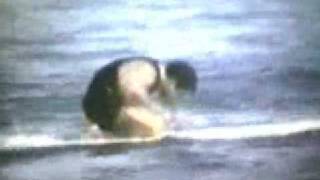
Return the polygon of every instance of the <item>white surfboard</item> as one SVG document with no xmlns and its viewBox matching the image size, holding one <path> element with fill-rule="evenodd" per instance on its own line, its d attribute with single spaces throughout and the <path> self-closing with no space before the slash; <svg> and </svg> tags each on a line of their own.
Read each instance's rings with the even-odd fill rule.
<svg viewBox="0 0 320 180">
<path fill-rule="evenodd" d="M 230 127 L 212 127 L 201 129 L 197 129 L 174 131 L 168 131 L 156 136 L 144 138 L 113 138 L 109 139 L 105 138 L 93 139 L 95 138 L 89 138 L 65 140 L 52 137 L 45 135 L 33 135 L 29 136 L 25 135 L 17 135 L 6 138 L 0 146 L 0 150 L 17 150 L 43 148 L 68 147 L 80 147 L 101 146 L 119 144 L 141 144 L 145 143 L 158 142 L 165 138 L 179 139 L 184 140 L 199 140 L 204 141 L 220 139 L 221 140 L 248 139 L 252 138 L 271 137 L 276 137 L 287 136 L 292 134 L 301 133 L 308 131 L 316 131 L 320 130 L 320 121 L 316 120 L 306 120 L 304 121 L 287 122 L 264 124 L 250 125 L 246 125 Z"/>
</svg>

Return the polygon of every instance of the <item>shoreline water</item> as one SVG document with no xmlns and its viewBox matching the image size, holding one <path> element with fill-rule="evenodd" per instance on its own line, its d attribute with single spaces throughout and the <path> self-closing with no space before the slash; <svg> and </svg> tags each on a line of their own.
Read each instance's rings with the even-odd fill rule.
<svg viewBox="0 0 320 180">
<path fill-rule="evenodd" d="M 11 0 L 0 2 L 0 91 L 0 180 L 54 180 L 59 179 L 80 180 L 129 180 L 153 179 L 210 180 L 214 179 L 233 180 L 301 180 L 320 179 L 319 130 L 310 130 L 313 124 L 319 124 L 320 106 L 320 65 L 319 61 L 320 1 L 316 0 L 303 1 L 295 0 L 290 1 L 278 0 L 261 1 L 257 0 L 232 0 L 228 1 L 214 0 L 166 1 L 132 1 L 128 0 L 114 1 L 71 1 L 52 0 L 32 1 Z M 80 139 L 83 119 L 81 107 L 81 98 L 94 72 L 117 57 L 147 56 L 160 59 L 165 62 L 171 59 L 181 59 L 190 62 L 199 74 L 199 88 L 195 95 L 193 104 L 181 103 L 182 116 L 181 128 L 157 143 L 123 143 L 105 145 L 101 142 L 94 141 L 87 144 Z M 299 120 L 314 121 L 314 123 L 299 124 Z M 8 149 L 3 149 L 4 144 L 10 145 Z"/>
</svg>

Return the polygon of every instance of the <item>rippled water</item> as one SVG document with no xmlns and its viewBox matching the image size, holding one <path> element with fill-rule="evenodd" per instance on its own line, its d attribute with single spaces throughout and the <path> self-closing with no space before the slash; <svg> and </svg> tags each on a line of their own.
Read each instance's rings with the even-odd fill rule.
<svg viewBox="0 0 320 180">
<path fill-rule="evenodd" d="M 253 137 L 276 136 L 319 128 L 320 102 L 320 62 L 319 58 L 320 4 L 317 0 L 299 1 L 272 0 L 268 1 L 251 0 L 231 1 L 214 0 L 186 1 L 148 1 L 144 0 L 130 1 L 121 0 L 117 1 L 51 0 L 38 1 L 6 0 L 0 2 L 0 115 L 0 147 L 45 146 L 34 151 L 2 150 L 0 167 L 4 167 L 0 174 L 3 179 L 56 179 L 60 177 L 71 179 L 148 179 L 156 177 L 160 179 L 217 179 L 308 179 L 318 177 L 319 169 L 314 168 L 320 161 L 316 152 L 319 148 L 318 136 L 309 136 L 301 138 L 281 137 L 273 139 L 257 139 Z M 172 59 L 184 59 L 194 65 L 200 78 L 199 90 L 194 98 L 194 104 L 181 104 L 180 119 L 184 125 L 181 132 L 175 133 L 159 144 L 130 145 L 114 145 L 90 148 L 79 147 L 82 124 L 82 113 L 80 107 L 80 100 L 93 73 L 96 69 L 116 58 L 129 56 L 149 56 L 166 61 Z M 71 143 L 77 147 L 57 149 L 49 150 L 47 146 Z M 250 138 L 260 146 L 252 145 Z M 289 172 L 301 172 L 298 176 Z"/>
</svg>

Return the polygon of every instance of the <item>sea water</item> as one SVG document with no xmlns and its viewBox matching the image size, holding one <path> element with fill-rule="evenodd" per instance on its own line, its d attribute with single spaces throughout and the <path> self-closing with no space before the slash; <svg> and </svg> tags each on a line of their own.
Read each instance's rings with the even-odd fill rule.
<svg viewBox="0 0 320 180">
<path fill-rule="evenodd" d="M 63 1 L 59 0 L 27 1 L 14 0 L 0 2 L 0 179 L 20 180 L 87 179 L 231 179 L 316 179 L 320 176 L 319 135 L 318 130 L 320 126 L 320 63 L 319 58 L 320 4 L 317 0 L 301 1 L 262 1 L 256 0 L 224 1 L 220 0 L 180 1 L 148 1 L 144 0 L 96 1 Z M 199 87 L 194 97 L 180 101 L 177 113 L 177 129 L 171 129 L 164 133 L 161 141 L 150 139 L 95 140 L 82 138 L 83 118 L 81 107 L 81 99 L 94 72 L 100 67 L 117 58 L 130 56 L 147 56 L 160 59 L 164 62 L 174 59 L 184 59 L 194 66 L 199 76 Z"/>
</svg>

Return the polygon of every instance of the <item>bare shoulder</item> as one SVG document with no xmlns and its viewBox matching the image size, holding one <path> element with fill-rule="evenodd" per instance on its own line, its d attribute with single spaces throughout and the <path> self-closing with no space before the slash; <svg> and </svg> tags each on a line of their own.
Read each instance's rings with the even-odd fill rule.
<svg viewBox="0 0 320 180">
<path fill-rule="evenodd" d="M 119 70 L 118 75 L 120 86 L 124 86 L 127 84 L 135 83 L 136 84 L 144 85 L 148 85 L 152 84 L 155 80 L 157 75 L 157 72 L 154 66 L 149 62 L 144 59 L 138 60 L 140 59 L 136 59 L 133 61 L 129 61 L 124 63 Z"/>
</svg>

